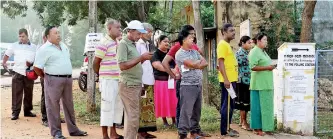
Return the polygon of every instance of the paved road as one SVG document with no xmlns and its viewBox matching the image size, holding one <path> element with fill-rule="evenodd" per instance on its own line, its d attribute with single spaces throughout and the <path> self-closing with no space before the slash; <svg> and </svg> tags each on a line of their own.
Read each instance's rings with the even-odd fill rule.
<svg viewBox="0 0 333 139">
<path fill-rule="evenodd" d="M 5 75 L 1 76 L 0 77 L 1 78 L 0 81 L 0 86 L 2 87 L 7 86 L 11 86 L 12 82 L 12 79 L 11 74 L 10 76 L 7 72 Z M 79 77 L 80 73 L 80 70 L 82 69 L 73 69 L 73 78 L 76 79 Z M 36 82 L 34 83 L 40 83 L 40 80 L 38 79 L 34 81 Z"/>
</svg>

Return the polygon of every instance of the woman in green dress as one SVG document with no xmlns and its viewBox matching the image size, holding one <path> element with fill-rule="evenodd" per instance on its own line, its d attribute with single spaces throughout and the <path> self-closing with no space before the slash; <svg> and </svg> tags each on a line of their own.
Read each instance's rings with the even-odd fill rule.
<svg viewBox="0 0 333 139">
<path fill-rule="evenodd" d="M 273 101 L 274 103 L 273 96 L 274 96 L 273 91 L 273 74 L 272 70 L 277 66 L 272 65 L 272 61 L 264 49 L 267 45 L 267 36 L 264 34 L 258 34 L 256 38 L 257 40 L 257 45 L 250 52 L 248 58 L 251 71 L 250 92 L 250 99 L 251 107 L 250 105 L 251 113 L 251 120 L 250 127 L 254 130 L 255 134 L 262 136 L 266 134 L 270 134 L 274 129 L 274 115 L 273 110 L 274 106 Z"/>
</svg>

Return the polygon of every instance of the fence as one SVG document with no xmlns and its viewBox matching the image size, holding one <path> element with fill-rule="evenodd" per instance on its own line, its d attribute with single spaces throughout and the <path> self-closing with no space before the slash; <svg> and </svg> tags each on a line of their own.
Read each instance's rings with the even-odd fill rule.
<svg viewBox="0 0 333 139">
<path fill-rule="evenodd" d="M 333 134 L 333 50 L 317 50 L 316 53 L 316 60 L 315 81 L 315 121 L 314 125 L 315 133 L 320 134 Z"/>
</svg>

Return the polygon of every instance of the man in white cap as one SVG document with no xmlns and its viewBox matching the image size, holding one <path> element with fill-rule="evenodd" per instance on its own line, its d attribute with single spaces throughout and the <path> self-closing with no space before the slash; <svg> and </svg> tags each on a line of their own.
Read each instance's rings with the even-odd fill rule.
<svg viewBox="0 0 333 139">
<path fill-rule="evenodd" d="M 135 42 L 139 40 L 141 33 L 147 33 L 143 25 L 140 21 L 134 20 L 128 23 L 127 31 L 127 35 L 120 41 L 119 46 L 117 52 L 117 59 L 119 66 L 120 70 L 119 89 L 119 93 L 124 105 L 125 111 L 124 136 L 125 139 L 135 139 L 139 128 L 140 108 L 140 101 L 142 86 L 142 76 L 143 72 L 141 64 L 143 62 L 146 60 L 150 60 L 153 54 L 148 52 L 144 53 L 145 54 L 140 55 L 136 48 Z"/>
</svg>

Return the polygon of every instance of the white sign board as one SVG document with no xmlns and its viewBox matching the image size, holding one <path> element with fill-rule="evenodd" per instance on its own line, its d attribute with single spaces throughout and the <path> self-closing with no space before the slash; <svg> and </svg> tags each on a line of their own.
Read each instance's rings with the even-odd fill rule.
<svg viewBox="0 0 333 139">
<path fill-rule="evenodd" d="M 313 135 L 313 126 L 314 116 L 313 112 L 314 106 L 313 104 L 314 100 L 314 80 L 315 58 L 315 43 L 284 43 L 279 47 L 278 52 L 278 64 L 276 73 L 274 77 L 274 82 L 277 82 L 273 88 L 277 90 L 274 93 L 274 104 L 276 109 L 275 112 L 277 119 L 278 125 L 283 124 L 282 128 L 289 128 L 295 132 L 301 132 L 306 135 Z"/>
<path fill-rule="evenodd" d="M 311 49 L 305 46 L 291 45 L 291 49 L 287 49 L 285 53 L 284 54 L 284 61 L 283 61 L 285 69 L 291 69 L 289 70 L 298 69 L 304 69 L 302 70 L 310 69 L 314 69 L 315 65 L 315 54 L 312 47 L 312 52 Z M 313 46 L 309 46 L 311 47 Z"/>
<path fill-rule="evenodd" d="M 101 41 L 101 40 L 103 37 L 103 33 L 89 33 L 86 35 L 85 46 L 84 53 L 91 51 L 95 51 L 95 47 L 99 45 L 100 45 Z"/>
<path fill-rule="evenodd" d="M 247 36 L 251 37 L 251 27 L 250 20 L 248 19 L 244 21 L 240 24 L 240 38 L 243 36 Z"/>
</svg>

